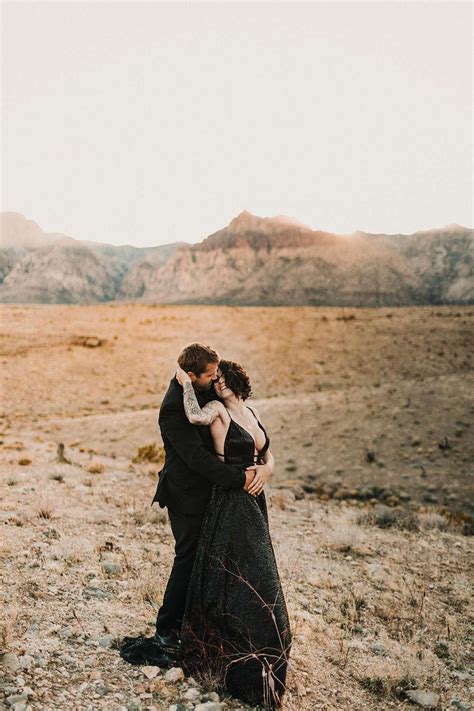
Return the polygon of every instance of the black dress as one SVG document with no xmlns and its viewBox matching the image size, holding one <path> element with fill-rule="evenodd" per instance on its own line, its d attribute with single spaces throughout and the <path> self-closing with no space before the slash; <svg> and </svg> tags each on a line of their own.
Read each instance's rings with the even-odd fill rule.
<svg viewBox="0 0 474 711">
<path fill-rule="evenodd" d="M 287 610 L 281 586 L 269 530 L 265 496 L 263 492 L 255 498 L 243 490 L 226 490 L 214 484 L 204 518 L 189 586 L 182 628 L 183 663 L 189 674 L 209 673 L 234 696 L 252 704 L 260 704 L 268 708 L 278 707 L 285 689 L 286 672 L 291 643 L 291 635 Z M 254 439 L 250 433 L 231 418 L 225 441 L 224 454 L 226 464 L 247 467 L 254 463 Z M 269 445 L 269 439 L 262 425 L 258 423 L 265 434 L 266 442 L 257 459 L 259 464 Z"/>
</svg>

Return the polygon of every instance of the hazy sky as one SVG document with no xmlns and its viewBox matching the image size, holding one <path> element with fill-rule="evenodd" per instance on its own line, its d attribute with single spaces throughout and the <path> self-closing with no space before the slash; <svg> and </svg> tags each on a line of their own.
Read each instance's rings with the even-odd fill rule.
<svg viewBox="0 0 474 711">
<path fill-rule="evenodd" d="M 77 238 L 146 246 L 182 240 L 194 243 L 224 226 L 244 208 L 260 216 L 289 215 L 317 229 L 333 231 L 409 232 L 454 223 L 472 226 L 472 8 L 470 3 L 444 2 L 174 3 L 135 2 L 14 2 L 2 4 L 3 191 L 1 209 L 19 211 L 47 231 L 65 233 Z"/>
</svg>

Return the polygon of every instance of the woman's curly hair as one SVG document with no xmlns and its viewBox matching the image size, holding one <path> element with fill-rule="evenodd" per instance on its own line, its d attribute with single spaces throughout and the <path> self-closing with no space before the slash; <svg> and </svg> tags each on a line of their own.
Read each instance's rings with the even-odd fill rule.
<svg viewBox="0 0 474 711">
<path fill-rule="evenodd" d="M 224 377 L 226 384 L 235 395 L 243 400 L 245 400 L 251 396 L 252 391 L 249 377 L 244 369 L 238 363 L 227 360 L 219 360 L 218 367 Z"/>
</svg>

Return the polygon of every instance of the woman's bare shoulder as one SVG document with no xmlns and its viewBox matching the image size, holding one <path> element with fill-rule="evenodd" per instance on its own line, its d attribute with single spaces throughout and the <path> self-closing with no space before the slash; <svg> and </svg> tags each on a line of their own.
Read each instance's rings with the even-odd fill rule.
<svg viewBox="0 0 474 711">
<path fill-rule="evenodd" d="M 261 419 L 258 411 L 256 407 L 252 404 L 253 405 L 247 405 L 247 406 L 253 413 L 257 419 L 257 420 L 261 421 Z"/>
<path fill-rule="evenodd" d="M 224 417 L 228 417 L 226 409 L 223 403 L 219 400 L 212 400 L 204 406 L 203 411 L 211 411 L 218 414 L 223 419 Z"/>
</svg>

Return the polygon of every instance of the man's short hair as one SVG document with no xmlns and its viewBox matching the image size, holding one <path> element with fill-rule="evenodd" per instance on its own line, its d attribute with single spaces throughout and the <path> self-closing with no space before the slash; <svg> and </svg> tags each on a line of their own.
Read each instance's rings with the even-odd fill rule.
<svg viewBox="0 0 474 711">
<path fill-rule="evenodd" d="M 219 361 L 219 355 L 209 346 L 205 346 L 198 343 L 193 343 L 183 349 L 178 358 L 178 365 L 186 372 L 192 372 L 197 378 L 206 371 L 208 364 L 217 364 Z"/>
</svg>

